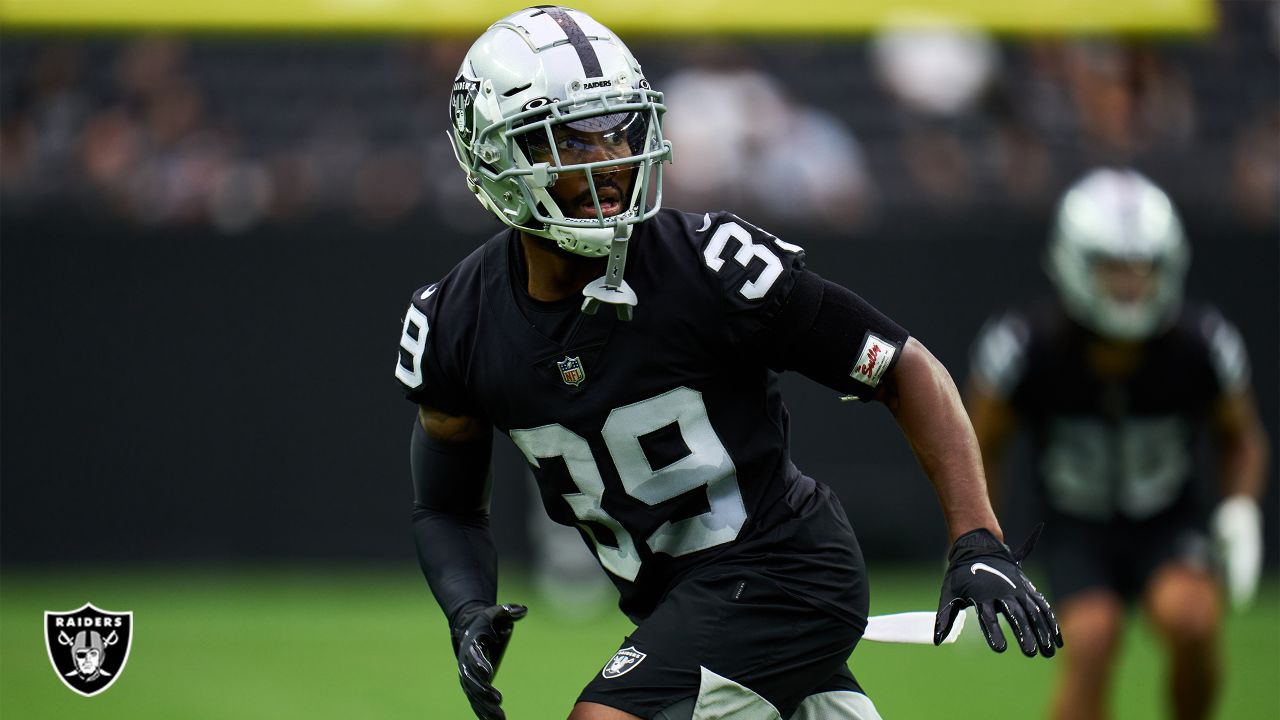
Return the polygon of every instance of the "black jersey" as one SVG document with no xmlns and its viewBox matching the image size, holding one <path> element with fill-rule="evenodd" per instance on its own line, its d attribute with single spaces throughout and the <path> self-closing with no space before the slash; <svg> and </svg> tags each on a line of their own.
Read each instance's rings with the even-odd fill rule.
<svg viewBox="0 0 1280 720">
<path fill-rule="evenodd" d="M 994 392 L 1009 402 L 1032 432 L 1041 496 L 1052 511 L 1087 520 L 1140 520 L 1176 510 L 1195 511 L 1196 495 L 1194 484 L 1197 439 L 1215 402 L 1223 393 L 1244 389 L 1250 380 L 1247 356 L 1239 332 L 1212 307 L 1184 305 L 1172 326 L 1144 344 L 1138 365 L 1124 377 L 1107 379 L 1091 374 L 1086 356 L 1090 333 L 1067 317 L 1057 304 L 1045 304 L 1025 312 L 1013 311 L 987 323 L 975 344 L 972 371 Z"/>
<path fill-rule="evenodd" d="M 664 210 L 634 230 L 624 279 L 640 298 L 632 321 L 621 321 L 608 306 L 592 316 L 579 312 L 576 305 L 531 307 L 519 276 L 515 230 L 501 232 L 460 263 L 441 281 L 415 292 L 405 320 L 397 375 L 412 401 L 452 414 L 482 417 L 510 436 L 531 464 L 548 514 L 559 523 L 577 526 L 621 592 L 621 609 L 633 618 L 645 616 L 677 575 L 727 553 L 781 521 L 784 494 L 801 475 L 788 456 L 788 420 L 773 369 L 785 366 L 787 329 L 779 318 L 806 317 L 805 310 L 787 306 L 814 301 L 812 295 L 794 291 L 815 278 L 805 267 L 803 250 L 726 213 L 700 215 Z M 854 315 L 863 326 L 846 330 L 864 341 L 859 356 L 847 358 L 847 376 L 829 385 L 841 392 L 869 398 L 907 338 L 907 333 L 868 305 Z M 562 317 L 531 317 L 538 311 Z"/>
</svg>

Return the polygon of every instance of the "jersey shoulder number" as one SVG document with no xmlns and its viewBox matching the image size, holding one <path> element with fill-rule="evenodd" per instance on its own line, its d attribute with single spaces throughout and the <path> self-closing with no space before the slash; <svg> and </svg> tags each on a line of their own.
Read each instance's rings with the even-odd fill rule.
<svg viewBox="0 0 1280 720">
<path fill-rule="evenodd" d="M 789 276 L 793 270 L 803 268 L 804 252 L 801 247 L 784 241 L 730 213 L 703 214 L 702 224 L 694 233 L 694 240 L 699 243 L 704 264 L 720 278 L 723 289 L 730 297 L 751 302 L 761 301 L 775 291 L 788 292 L 790 287 Z"/>
<path fill-rule="evenodd" d="M 465 381 L 468 359 L 465 348 L 470 347 L 467 339 L 474 331 L 474 311 L 468 311 L 476 305 L 469 293 L 469 286 L 452 274 L 439 283 L 432 284 L 415 291 L 402 319 L 397 362 L 394 373 L 409 400 L 453 415 L 474 415 L 479 411 Z"/>
<path fill-rule="evenodd" d="M 435 283 L 415 291 L 402 322 L 402 332 L 400 342 L 400 352 L 395 371 L 395 376 L 403 385 L 407 391 L 414 391 L 423 385 L 423 371 L 422 366 L 430 325 L 426 310 L 428 300 L 439 290 L 439 283 Z"/>
</svg>

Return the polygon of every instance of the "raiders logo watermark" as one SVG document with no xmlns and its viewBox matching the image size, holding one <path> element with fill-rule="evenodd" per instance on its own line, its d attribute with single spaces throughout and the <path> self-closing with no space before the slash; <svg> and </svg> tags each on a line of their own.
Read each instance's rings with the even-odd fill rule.
<svg viewBox="0 0 1280 720">
<path fill-rule="evenodd" d="M 64 612 L 45 611 L 45 630 L 46 648 L 55 672 L 61 681 L 71 690 L 86 697 L 91 697 L 105 691 L 118 679 L 126 664 L 131 646 L 133 619 L 131 611 L 119 612 L 104 611 L 88 603 L 76 610 Z"/>
<path fill-rule="evenodd" d="M 626 674 L 639 665 L 646 658 L 648 654 L 637 651 L 634 646 L 629 646 L 618 651 L 606 665 L 600 674 L 606 679 L 613 679 Z"/>
<path fill-rule="evenodd" d="M 558 361 L 557 364 L 562 380 L 567 384 L 576 387 L 580 385 L 585 379 L 585 370 L 579 358 L 566 356 L 563 361 Z"/>
</svg>

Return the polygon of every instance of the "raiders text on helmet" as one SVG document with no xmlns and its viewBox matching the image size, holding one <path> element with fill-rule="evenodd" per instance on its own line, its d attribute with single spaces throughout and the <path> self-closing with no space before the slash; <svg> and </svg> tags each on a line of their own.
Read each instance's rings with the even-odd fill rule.
<svg viewBox="0 0 1280 720">
<path fill-rule="evenodd" d="M 661 137 L 662 95 L 651 90 L 634 56 L 612 32 L 581 11 L 548 6 L 524 9 L 496 22 L 477 40 L 466 55 L 453 86 L 450 107 L 452 126 L 449 136 L 469 186 L 481 203 L 509 226 L 554 240 L 563 250 L 590 257 L 605 257 L 614 238 L 629 238 L 631 226 L 655 214 L 661 205 L 662 161 L 670 159 L 671 145 Z M 584 132 L 613 134 L 627 151 L 619 156 L 596 159 L 573 157 L 557 147 L 555 132 L 558 127 Z M 594 218 L 576 218 L 553 199 L 547 188 L 569 172 L 584 175 L 596 210 Z M 629 198 L 621 198 L 622 211 L 607 217 L 602 209 L 594 173 L 620 171 L 635 173 Z M 654 203 L 647 210 L 645 203 L 652 187 Z"/>
<path fill-rule="evenodd" d="M 1145 176 L 1128 169 L 1096 169 L 1070 187 L 1060 201 L 1046 259 L 1048 272 L 1068 313 L 1078 322 L 1105 337 L 1122 340 L 1144 340 L 1165 327 L 1180 307 L 1190 252 L 1180 222 L 1168 196 Z M 1149 265 L 1152 284 L 1149 293 L 1138 299 L 1119 299 L 1112 296 L 1099 280 L 1098 263 L 1127 262 Z"/>
</svg>

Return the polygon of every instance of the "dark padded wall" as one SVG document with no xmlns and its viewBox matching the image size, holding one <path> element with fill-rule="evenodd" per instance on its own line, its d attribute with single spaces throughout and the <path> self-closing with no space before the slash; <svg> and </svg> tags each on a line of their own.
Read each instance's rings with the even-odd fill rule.
<svg viewBox="0 0 1280 720">
<path fill-rule="evenodd" d="M 411 290 L 440 276 L 482 238 L 454 237 L 423 214 L 395 227 L 368 227 L 337 217 L 259 229 L 230 238 L 206 229 L 147 231 L 98 216 L 53 210 L 4 214 L 0 221 L 0 310 L 4 447 L 0 451 L 0 561 L 11 563 L 409 558 L 407 444 L 412 412 L 391 376 L 403 307 Z M 962 378 L 970 339 L 989 311 L 1048 290 L 1037 263 L 1045 232 L 1044 215 L 975 209 L 956 214 L 892 219 L 852 239 L 770 228 L 807 248 L 812 268 L 862 293 L 909 328 Z M 937 557 L 945 537 L 935 499 L 883 407 L 840 403 L 825 389 L 797 377 L 785 382 L 794 425 L 794 456 L 804 470 L 838 489 L 869 553 L 880 559 Z M 1261 405 L 1272 439 L 1277 435 L 1277 247 L 1274 228 L 1248 231 L 1225 217 L 1191 207 L 1183 210 L 1196 252 L 1190 279 L 1191 294 L 1215 300 L 1242 328 L 1251 350 Z M 517 454 L 506 442 L 499 447 L 495 523 L 506 557 L 519 557 L 528 493 Z M 1269 547 L 1274 548 L 1277 524 L 1273 469 L 1268 510 Z"/>
</svg>

